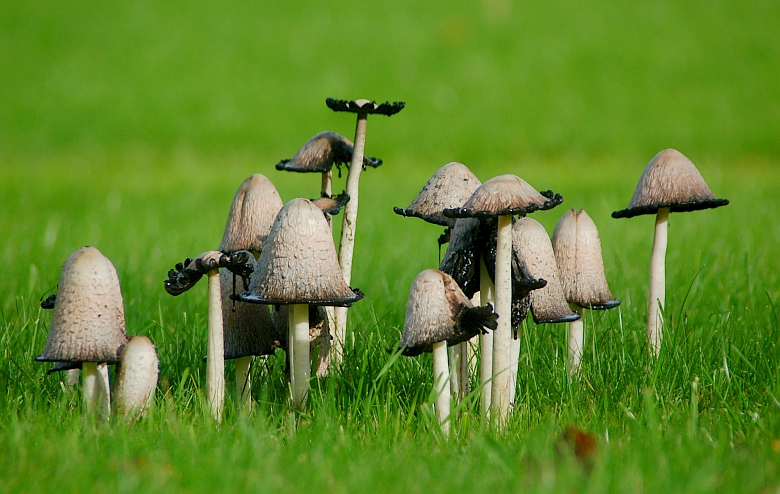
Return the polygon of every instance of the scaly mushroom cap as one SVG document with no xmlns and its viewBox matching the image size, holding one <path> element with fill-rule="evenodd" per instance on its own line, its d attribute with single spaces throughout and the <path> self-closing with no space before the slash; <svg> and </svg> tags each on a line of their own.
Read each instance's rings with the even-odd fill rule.
<svg viewBox="0 0 780 494">
<path fill-rule="evenodd" d="M 513 224 L 513 254 L 518 265 L 524 267 L 524 271 L 530 274 L 533 278 L 546 280 L 547 284 L 542 288 L 532 290 L 529 295 L 532 315 L 534 320 L 537 324 L 570 322 L 579 319 L 580 315 L 571 310 L 564 295 L 558 272 L 552 245 L 545 229 L 541 224 L 530 218 L 521 218 Z"/>
<path fill-rule="evenodd" d="M 365 99 L 351 100 L 340 100 L 332 98 L 326 98 L 326 105 L 335 112 L 349 112 L 361 114 L 379 114 L 391 116 L 401 111 L 405 106 L 405 102 L 386 102 L 378 104 L 373 101 Z"/>
<path fill-rule="evenodd" d="M 222 293 L 222 310 L 224 330 L 224 356 L 226 360 L 258 355 L 273 355 L 275 349 L 280 346 L 280 341 L 274 327 L 268 305 L 236 303 L 230 298 L 233 293 L 234 274 L 226 269 L 220 269 L 220 281 Z M 247 289 L 241 277 L 235 276 L 236 293 L 241 293 Z"/>
<path fill-rule="evenodd" d="M 123 302 L 116 270 L 110 261 L 95 248 L 87 246 L 80 249 L 70 255 L 63 265 L 50 329 L 45 349 L 35 360 L 42 361 L 95 362 L 115 363 L 123 347 L 127 342 Z"/>
<path fill-rule="evenodd" d="M 306 173 L 307 172 L 317 172 L 322 173 L 330 171 L 333 166 L 350 165 L 352 158 L 354 144 L 345 137 L 330 131 L 326 131 L 312 137 L 306 142 L 292 159 L 279 161 L 276 166 L 276 170 L 281 170 Z M 365 157 L 362 165 L 376 167 L 382 164 L 382 159 Z"/>
<path fill-rule="evenodd" d="M 307 304 L 333 306 L 347 306 L 363 297 L 363 293 L 347 286 L 342 277 L 330 229 L 321 210 L 309 200 L 300 198 L 291 201 L 284 206 L 276 218 L 251 280 L 249 290 L 238 297 L 242 301 L 277 305 L 290 304 Z"/>
<path fill-rule="evenodd" d="M 487 332 L 484 328 L 495 329 L 497 316 L 490 305 L 482 307 L 474 307 L 452 278 L 445 273 L 431 268 L 419 273 L 413 282 L 408 299 L 404 330 L 400 344 L 404 355 L 413 356 L 425 352 L 431 352 L 434 343 L 446 340 L 449 346 L 463 342 L 478 334 Z"/>
<path fill-rule="evenodd" d="M 471 196 L 461 208 L 444 209 L 444 216 L 457 218 L 470 217 L 486 218 L 507 215 L 524 215 L 539 210 L 548 210 L 558 205 L 564 200 L 560 194 L 554 194 L 550 191 L 538 192 L 526 182 L 515 175 L 508 174 L 495 177 L 481 185 Z"/>
<path fill-rule="evenodd" d="M 261 174 L 254 174 L 245 180 L 239 188 L 232 203 L 222 241 L 218 250 L 225 252 L 230 252 L 240 250 L 247 250 L 258 254 L 262 249 L 276 215 L 283 206 L 282 199 L 272 182 Z"/>
<path fill-rule="evenodd" d="M 133 414 L 137 417 L 146 412 L 151 404 L 158 380 L 159 368 L 159 362 L 155 347 L 151 341 L 146 336 L 133 336 L 125 346 L 120 356 L 120 363 L 118 367 L 117 384 L 115 395 L 119 412 L 126 416 Z"/>
<path fill-rule="evenodd" d="M 612 218 L 625 218 L 645 214 L 656 214 L 660 208 L 669 208 L 670 212 L 683 212 L 720 207 L 728 204 L 729 200 L 716 198 L 693 163 L 681 153 L 673 149 L 667 149 L 657 154 L 647 165 L 639 181 L 632 198 L 627 208 L 612 213 Z"/>
<path fill-rule="evenodd" d="M 427 222 L 443 226 L 454 227 L 456 219 L 444 216 L 442 212 L 446 209 L 459 208 L 466 202 L 481 184 L 478 178 L 463 164 L 456 162 L 452 162 L 438 169 L 432 177 L 426 183 L 419 194 L 406 209 L 394 208 L 395 213 L 404 216 L 418 217 Z"/>
<path fill-rule="evenodd" d="M 569 210 L 561 217 L 554 230 L 552 243 L 565 297 L 569 303 L 585 308 L 596 309 L 609 309 L 619 305 L 620 301 L 612 296 L 605 275 L 600 240 L 596 225 L 584 210 Z"/>
</svg>

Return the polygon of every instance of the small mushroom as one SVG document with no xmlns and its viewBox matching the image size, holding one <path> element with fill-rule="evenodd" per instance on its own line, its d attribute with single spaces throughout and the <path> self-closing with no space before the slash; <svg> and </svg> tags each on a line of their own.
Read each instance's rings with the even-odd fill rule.
<svg viewBox="0 0 780 494">
<path fill-rule="evenodd" d="M 155 346 L 146 336 L 135 336 L 126 344 L 120 356 L 120 362 L 118 366 L 117 381 L 115 396 L 117 404 L 117 412 L 128 418 L 136 419 L 145 415 L 151 406 L 158 379 L 159 363 Z"/>
<path fill-rule="evenodd" d="M 646 214 L 656 214 L 655 234 L 650 263 L 650 282 L 647 323 L 647 333 L 652 353 L 657 356 L 660 350 L 663 330 L 663 320 L 662 313 L 665 302 L 665 259 L 667 244 L 667 225 L 669 212 L 684 212 L 721 207 L 729 203 L 728 199 L 719 199 L 715 197 L 692 162 L 680 152 L 673 149 L 667 149 L 657 154 L 646 166 L 627 209 L 612 212 L 612 218 L 626 218 Z"/>
<path fill-rule="evenodd" d="M 259 259 L 248 290 L 235 298 L 245 302 L 275 305 L 292 305 L 289 311 L 289 321 L 288 352 L 291 365 L 291 383 L 293 402 L 296 407 L 303 407 L 306 399 L 311 368 L 309 357 L 309 314 L 308 305 L 347 306 L 363 297 L 362 292 L 350 288 L 341 277 L 332 236 L 323 214 L 310 200 L 298 198 L 291 201 L 284 206 L 277 216 Z"/>
<path fill-rule="evenodd" d="M 350 285 L 357 217 L 359 177 L 363 167 L 367 120 L 368 114 L 379 114 L 387 116 L 391 116 L 401 111 L 405 106 L 404 102 L 384 103 L 378 104 L 370 100 L 362 99 L 352 101 L 327 98 L 326 103 L 328 107 L 337 112 L 349 112 L 357 114 L 356 131 L 352 159 L 347 178 L 346 192 L 350 199 L 344 210 L 341 236 L 338 257 L 342 276 L 346 284 Z M 333 363 L 336 367 L 340 366 L 343 355 L 343 345 L 346 336 L 347 316 L 347 308 L 338 306 L 335 311 L 335 319 L 336 325 L 333 344 Z"/>
<path fill-rule="evenodd" d="M 495 329 L 497 316 L 490 305 L 475 308 L 451 276 L 438 270 L 428 269 L 418 274 L 412 284 L 408 300 L 403 334 L 399 345 L 404 355 L 414 356 L 424 352 L 433 352 L 434 364 L 434 380 L 436 388 L 436 414 L 444 432 L 449 434 L 450 396 L 448 388 L 449 374 L 447 346 L 463 342 L 478 334 L 485 333 L 487 329 Z"/>
<path fill-rule="evenodd" d="M 50 329 L 44 350 L 36 361 L 81 363 L 84 406 L 86 414 L 98 412 L 103 417 L 108 417 L 110 410 L 110 390 L 107 365 L 116 363 L 127 340 L 123 302 L 117 274 L 113 264 L 96 248 L 88 246 L 79 249 L 69 256 L 62 268 Z"/>
<path fill-rule="evenodd" d="M 606 310 L 616 307 L 620 304 L 620 300 L 613 297 L 605 277 L 599 233 L 594 222 L 584 210 L 572 210 L 566 212 L 558 222 L 553 232 L 552 243 L 564 295 L 572 310 L 582 315 L 584 309 Z M 569 323 L 568 351 L 569 372 L 574 373 L 579 370 L 584 344 L 583 318 Z"/>
</svg>

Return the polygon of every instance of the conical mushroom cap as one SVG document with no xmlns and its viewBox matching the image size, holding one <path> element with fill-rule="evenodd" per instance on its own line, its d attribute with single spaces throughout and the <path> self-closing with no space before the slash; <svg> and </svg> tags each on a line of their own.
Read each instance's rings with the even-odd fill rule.
<svg viewBox="0 0 780 494">
<path fill-rule="evenodd" d="M 247 250 L 258 253 L 261 251 L 274 219 L 283 205 L 281 198 L 273 183 L 267 178 L 260 174 L 254 174 L 245 180 L 239 188 L 231 206 L 225 230 L 219 250 L 225 252 L 230 252 L 238 250 Z"/>
<path fill-rule="evenodd" d="M 550 191 L 538 192 L 520 177 L 510 174 L 505 174 L 493 178 L 482 184 L 471 196 L 461 208 L 445 209 L 444 215 L 450 217 L 476 217 L 480 218 L 493 217 L 504 215 L 524 215 L 539 210 L 551 209 L 561 203 L 563 199 L 560 194 L 554 194 Z"/>
<path fill-rule="evenodd" d="M 481 184 L 478 178 L 464 165 L 458 162 L 452 162 L 438 169 L 424 186 L 422 190 L 406 209 L 393 208 L 398 215 L 417 217 L 434 224 L 451 227 L 455 227 L 455 219 L 442 215 L 445 209 L 459 208 L 466 202 Z"/>
<path fill-rule="evenodd" d="M 660 208 L 669 208 L 671 212 L 682 212 L 713 208 L 729 204 L 729 200 L 716 198 L 693 163 L 681 153 L 673 149 L 667 149 L 657 154 L 647 165 L 639 181 L 632 198 L 627 208 L 612 213 L 612 217 L 617 218 L 631 217 L 644 214 L 656 214 Z"/>
<path fill-rule="evenodd" d="M 119 405 L 117 410 L 125 416 L 132 414 L 138 416 L 144 413 L 149 408 L 158 382 L 159 362 L 155 347 L 151 341 L 146 336 L 134 336 L 125 346 L 120 356 L 120 364 L 118 368 L 117 383 L 115 398 Z"/>
<path fill-rule="evenodd" d="M 362 293 L 347 286 L 342 277 L 330 229 L 321 210 L 308 200 L 300 198 L 291 201 L 284 206 L 276 218 L 251 280 L 249 291 L 240 295 L 240 299 L 247 302 L 270 304 L 308 304 L 334 306 L 348 305 L 362 298 Z"/>
<path fill-rule="evenodd" d="M 116 270 L 110 261 L 95 248 L 86 246 L 71 254 L 65 262 L 61 272 L 57 297 L 49 333 L 44 351 L 36 360 L 41 361 L 97 362 L 115 363 L 123 347 L 127 342 L 123 302 Z"/>
<path fill-rule="evenodd" d="M 596 225 L 584 210 L 569 210 L 561 217 L 554 230 L 552 242 L 561 282 L 566 300 L 583 308 L 606 309 L 616 307 L 621 302 L 612 296 L 605 276 L 599 235 Z"/>
<path fill-rule="evenodd" d="M 486 328 L 495 329 L 497 317 L 490 306 L 475 308 L 450 276 L 438 270 L 428 269 L 418 274 L 413 282 L 408 299 L 404 331 L 400 343 L 405 355 L 412 356 L 425 352 L 430 352 L 434 343 L 446 340 L 449 346 L 465 341 L 482 332 Z"/>
<path fill-rule="evenodd" d="M 529 296 L 533 318 L 536 323 L 557 323 L 575 321 L 581 316 L 571 310 L 564 295 L 558 272 L 552 245 L 545 229 L 541 224 L 530 218 L 521 218 L 513 224 L 513 254 L 519 266 L 525 266 L 524 271 L 530 274 L 533 278 L 546 280 L 547 284 L 542 288 L 531 290 Z"/>
<path fill-rule="evenodd" d="M 280 340 L 274 328 L 269 305 L 256 304 L 236 303 L 229 298 L 233 293 L 233 287 L 234 275 L 228 269 L 220 269 L 220 279 L 222 294 L 222 309 L 224 333 L 224 358 L 229 360 L 248 356 L 261 355 L 272 355 L 275 349 L 280 346 Z M 241 277 L 236 277 L 236 293 L 240 293 L 246 290 Z"/>
</svg>

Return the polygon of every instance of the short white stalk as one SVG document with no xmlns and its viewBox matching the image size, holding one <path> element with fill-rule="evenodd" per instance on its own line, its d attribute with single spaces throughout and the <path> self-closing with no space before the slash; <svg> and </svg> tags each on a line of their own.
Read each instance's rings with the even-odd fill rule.
<svg viewBox="0 0 780 494">
<path fill-rule="evenodd" d="M 217 422 L 221 422 L 225 390 L 224 365 L 224 334 L 221 301 L 221 290 L 218 268 L 208 272 L 208 331 L 207 354 L 206 385 L 207 400 L 211 414 Z"/>
<path fill-rule="evenodd" d="M 307 304 L 297 304 L 289 306 L 288 335 L 288 347 L 290 351 L 290 374 L 293 403 L 296 408 L 302 408 L 306 400 L 311 372 L 309 324 L 308 314 L 309 310 Z"/>
<path fill-rule="evenodd" d="M 252 402 L 251 397 L 251 378 L 250 371 L 252 366 L 253 358 L 252 356 L 247 356 L 236 359 L 236 389 L 239 400 L 242 404 L 251 409 Z"/>
<path fill-rule="evenodd" d="M 481 410 L 483 416 L 488 416 L 491 403 L 492 388 L 491 381 L 493 373 L 493 333 L 489 331 L 487 333 L 480 335 L 480 372 L 481 398 Z M 484 306 L 489 303 L 494 305 L 494 284 L 489 275 L 483 259 L 480 259 L 480 306 Z"/>
<path fill-rule="evenodd" d="M 511 337 L 511 266 L 512 244 L 512 215 L 503 215 L 498 217 L 498 226 L 495 277 L 495 311 L 498 316 L 498 328 L 494 331 L 493 348 L 493 374 L 491 404 L 493 418 L 503 423 L 508 415 L 510 404 L 510 386 L 512 381 L 510 367 Z"/>
<path fill-rule="evenodd" d="M 93 416 L 97 414 L 100 418 L 108 418 L 110 411 L 110 391 L 108 383 L 108 368 L 106 364 L 100 364 L 93 362 L 82 362 L 82 387 L 84 412 L 88 416 Z"/>
<path fill-rule="evenodd" d="M 436 416 L 441 426 L 443 432 L 448 435 L 450 428 L 449 416 L 451 407 L 450 380 L 450 376 L 448 360 L 447 341 L 433 343 L 433 354 L 434 388 L 436 392 L 435 409 Z"/>
<path fill-rule="evenodd" d="M 570 304 L 570 308 L 581 315 L 580 319 L 570 322 L 568 329 L 568 357 L 569 373 L 572 375 L 580 371 L 580 365 L 584 347 L 584 324 L 583 309 L 575 304 Z"/>
<path fill-rule="evenodd" d="M 74 369 L 70 369 L 66 371 L 66 384 L 68 388 L 72 388 L 76 384 L 79 382 L 80 376 L 80 369 L 76 368 Z"/>
<path fill-rule="evenodd" d="M 660 350 L 663 332 L 663 316 L 662 312 L 665 304 L 665 259 L 667 247 L 667 232 L 669 208 L 660 208 L 657 213 L 654 240 L 650 263 L 650 279 L 647 326 L 647 335 L 652 353 L 657 356 Z"/>
<path fill-rule="evenodd" d="M 357 216 L 359 179 L 362 169 L 364 155 L 367 119 L 367 114 L 359 113 L 357 118 L 355 139 L 351 164 L 348 173 L 346 185 L 346 192 L 350 199 L 344 207 L 341 237 L 339 245 L 339 263 L 342 275 L 346 283 L 350 286 Z M 340 367 L 343 357 L 343 348 L 346 338 L 347 316 L 349 310 L 345 307 L 337 307 L 335 311 L 336 326 L 333 337 L 332 354 L 332 362 L 335 367 Z"/>
</svg>

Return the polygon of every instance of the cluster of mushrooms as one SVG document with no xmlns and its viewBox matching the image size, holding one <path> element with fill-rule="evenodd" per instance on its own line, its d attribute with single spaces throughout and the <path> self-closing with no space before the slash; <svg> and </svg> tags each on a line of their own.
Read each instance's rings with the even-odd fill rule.
<svg viewBox="0 0 780 494">
<path fill-rule="evenodd" d="M 560 206 L 564 198 L 551 191 L 539 192 L 516 175 L 501 175 L 482 183 L 464 164 L 452 162 L 437 170 L 410 205 L 394 212 L 446 227 L 438 242 L 448 246 L 438 269 L 426 269 L 415 277 L 410 290 L 403 333 L 395 351 L 410 356 L 433 352 L 435 411 L 445 433 L 450 427 L 450 401 L 453 393 L 461 400 L 470 394 L 470 371 L 478 374 L 482 412 L 498 423 L 504 422 L 514 402 L 520 350 L 519 327 L 530 313 L 536 323 L 568 323 L 569 371 L 573 375 L 579 371 L 584 345 L 582 309 L 608 309 L 619 306 L 606 281 L 597 226 L 585 211 L 568 210 L 559 220 L 551 239 L 542 225 L 526 215 Z M 367 100 L 347 101 L 326 99 L 331 110 L 357 113 L 355 143 L 333 132 L 322 132 L 309 139 L 292 159 L 279 161 L 277 170 L 322 173 L 322 186 L 317 200 L 297 198 L 284 204 L 273 183 L 261 174 L 252 175 L 241 184 L 234 198 L 220 246 L 176 265 L 168 274 L 164 289 L 174 297 L 188 291 L 205 275 L 208 281 L 208 327 L 206 397 L 212 417 L 221 421 L 225 394 L 224 359 L 236 359 L 235 393 L 243 406 L 252 406 L 250 372 L 254 359 L 284 350 L 288 361 L 291 403 L 297 408 L 305 407 L 312 370 L 320 377 L 341 366 L 349 306 L 365 297 L 359 289 L 350 287 L 360 171 L 383 163 L 364 154 L 368 114 L 392 115 L 404 109 L 402 102 L 377 104 Z M 122 300 L 115 268 L 95 247 L 83 247 L 70 256 L 63 267 L 57 294 L 41 305 L 55 310 L 46 346 L 38 360 L 56 362 L 51 371 L 81 372 L 85 411 L 107 417 L 112 403 L 107 365 L 117 363 L 115 407 L 123 416 L 140 417 L 148 410 L 156 387 L 158 362 L 154 347 L 145 336 L 126 336 Z M 660 152 L 648 164 L 627 209 L 613 213 L 614 218 L 657 213 L 655 241 L 653 246 L 647 332 L 653 354 L 660 352 L 663 320 L 666 225 L 669 213 L 725 206 L 729 201 L 715 198 L 694 166 L 684 155 L 671 149 Z M 346 191 L 334 197 L 332 190 L 333 166 L 347 168 Z M 342 235 L 337 252 L 330 223 L 343 207 Z"/>
</svg>

